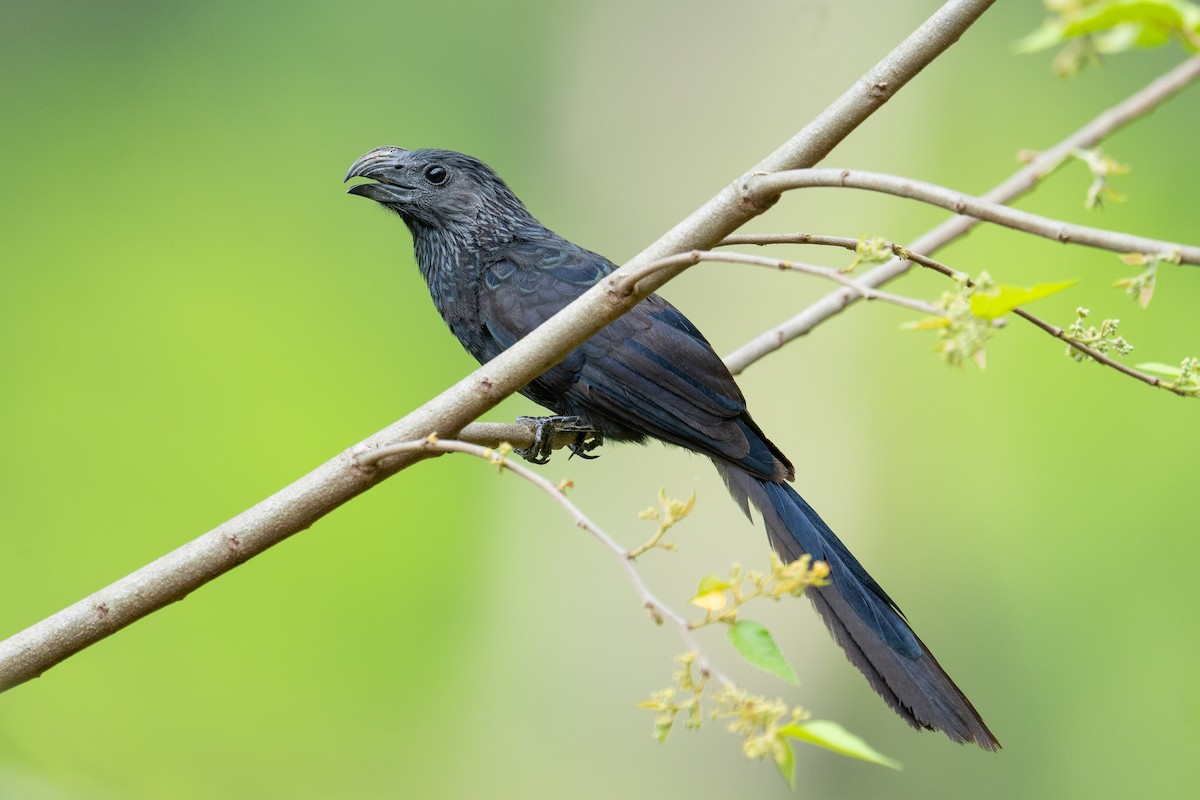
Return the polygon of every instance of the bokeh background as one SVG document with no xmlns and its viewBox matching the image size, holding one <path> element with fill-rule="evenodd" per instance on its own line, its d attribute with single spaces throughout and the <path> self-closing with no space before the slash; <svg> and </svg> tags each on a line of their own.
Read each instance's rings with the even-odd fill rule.
<svg viewBox="0 0 1200 800">
<path fill-rule="evenodd" d="M 399 220 L 344 192 L 340 177 L 356 156 L 380 144 L 454 147 L 488 159 L 550 227 L 618 261 L 630 257 L 804 124 L 938 6 L 936 2 L 486 3 L 13 2 L 0 12 L 0 369 L 0 635 L 14 633 L 234 515 L 434 395 L 474 366 L 436 319 Z M 653 744 L 650 714 L 634 704 L 670 681 L 677 637 L 649 625 L 611 558 L 529 487 L 469 459 L 443 458 L 403 473 L 262 557 L 0 698 L 0 798 L 257 798 L 790 796 L 770 765 L 748 761 L 718 723 Z M 802 603 L 762 610 L 803 678 L 798 690 L 741 667 L 718 631 L 706 638 L 715 657 L 752 686 L 842 723 L 906 766 L 900 773 L 803 747 L 796 753 L 801 794 L 816 797 L 1184 797 L 1200 780 L 1200 654 L 1196 477 L 1200 406 L 1063 356 L 1061 345 L 1018 323 L 992 343 L 987 371 L 943 367 L 927 334 L 899 332 L 904 310 L 860 305 L 750 369 L 741 379 L 758 421 L 798 464 L 798 485 L 891 592 L 1006 745 L 993 756 L 908 730 L 869 690 Z M 1051 76 L 1048 56 L 1013 56 L 1011 43 L 1041 21 L 1039 3 L 1000 3 L 948 53 L 835 152 L 825 164 L 892 171 L 979 193 L 1012 172 L 1018 149 L 1047 147 L 1184 57 L 1177 51 L 1131 54 L 1066 82 Z M 643 559 L 656 590 L 682 607 L 702 574 L 766 561 L 764 535 L 741 519 L 705 461 L 662 448 L 607 447 L 598 462 L 556 460 L 542 472 L 576 480 L 575 499 L 627 544 L 650 533 L 636 516 L 664 485 L 672 496 L 698 495 L 697 514 L 676 534 L 683 551 Z M 1138 311 L 1110 282 L 1134 272 L 1107 255 L 983 228 L 941 255 L 957 267 L 1018 284 L 1079 277 L 1082 284 L 1036 309 L 1064 326 L 1078 304 L 1121 320 L 1137 362 L 1200 355 L 1200 273 L 1166 266 L 1150 310 Z M 1086 170 L 1071 165 L 1020 206 L 1050 215 L 1196 243 L 1200 89 L 1194 89 L 1106 144 L 1134 172 L 1118 181 L 1129 202 L 1085 213 Z M 800 276 L 704 265 L 666 289 L 724 353 L 821 296 L 828 287 Z M 815 189 L 782 202 L 753 228 L 911 239 L 944 215 L 900 200 Z M 932 299 L 945 287 L 937 276 L 912 276 L 896 289 Z M 536 409 L 517 398 L 490 415 L 501 420 Z M 803 251 L 803 258 L 833 264 L 841 256 Z"/>
</svg>

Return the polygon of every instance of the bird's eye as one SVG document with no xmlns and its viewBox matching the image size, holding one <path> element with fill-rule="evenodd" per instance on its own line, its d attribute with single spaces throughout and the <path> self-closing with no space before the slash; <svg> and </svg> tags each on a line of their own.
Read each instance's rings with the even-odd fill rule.
<svg viewBox="0 0 1200 800">
<path fill-rule="evenodd" d="M 446 169 L 440 165 L 434 164 L 425 168 L 424 175 L 428 181 L 436 185 L 444 184 L 448 177 L 448 173 Z"/>
</svg>

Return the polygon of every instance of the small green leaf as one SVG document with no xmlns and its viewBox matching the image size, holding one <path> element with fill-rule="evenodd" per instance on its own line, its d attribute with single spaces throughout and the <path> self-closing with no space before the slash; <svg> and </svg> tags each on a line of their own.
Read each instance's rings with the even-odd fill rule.
<svg viewBox="0 0 1200 800">
<path fill-rule="evenodd" d="M 1138 42 L 1139 46 L 1152 47 L 1167 41 L 1170 31 L 1188 26 L 1183 5 L 1165 0 L 1133 0 L 1129 2 L 1114 2 L 1099 4 L 1074 16 L 1066 25 L 1063 32 L 1066 37 L 1092 34 L 1124 24 L 1136 24 L 1142 27 L 1142 35 L 1147 40 Z"/>
<path fill-rule="evenodd" d="M 1062 291 L 1078 282 L 1073 280 L 1055 283 L 1039 284 L 1029 287 L 1020 287 L 1008 285 L 998 285 L 991 291 L 973 293 L 970 298 L 971 313 L 977 317 L 988 320 L 994 320 L 1020 306 Z"/>
<path fill-rule="evenodd" d="M 795 778 L 794 765 L 795 757 L 790 744 L 783 736 L 779 736 L 775 742 L 772 751 L 772 757 L 777 768 L 783 778 L 791 789 L 795 789 Z"/>
<path fill-rule="evenodd" d="M 792 668 L 780 650 L 766 627 L 756 622 L 748 620 L 741 620 L 729 627 L 728 638 L 738 652 L 748 663 L 772 674 L 794 685 L 799 685 L 799 681 Z"/>
<path fill-rule="evenodd" d="M 903 768 L 900 763 L 881 754 L 871 747 L 858 736 L 847 731 L 835 722 L 820 720 L 810 720 L 805 722 L 791 724 L 778 729 L 780 735 L 797 739 L 831 750 L 840 754 L 899 770 Z"/>
</svg>

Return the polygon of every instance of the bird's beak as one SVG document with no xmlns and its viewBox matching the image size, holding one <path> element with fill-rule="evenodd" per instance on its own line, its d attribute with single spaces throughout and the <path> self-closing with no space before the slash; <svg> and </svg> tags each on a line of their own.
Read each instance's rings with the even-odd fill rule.
<svg viewBox="0 0 1200 800">
<path fill-rule="evenodd" d="M 384 204 L 404 204 L 412 201 L 414 188 L 405 172 L 405 158 L 408 152 L 401 148 L 390 146 L 383 146 L 370 151 L 353 163 L 345 177 L 345 182 L 355 177 L 363 177 L 376 181 L 376 183 L 363 183 L 350 188 L 347 193 L 365 197 Z"/>
</svg>

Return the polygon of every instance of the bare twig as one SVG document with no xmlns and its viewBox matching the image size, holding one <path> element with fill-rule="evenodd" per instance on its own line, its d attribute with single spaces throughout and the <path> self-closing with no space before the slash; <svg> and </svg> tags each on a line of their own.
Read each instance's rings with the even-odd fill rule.
<svg viewBox="0 0 1200 800">
<path fill-rule="evenodd" d="M 1195 56 L 1156 79 L 1120 103 L 1104 111 L 1084 126 L 1057 144 L 1034 157 L 1029 164 L 980 197 L 994 203 L 1008 203 L 1036 187 L 1041 180 L 1061 166 L 1076 149 L 1093 147 L 1120 128 L 1145 115 L 1200 77 L 1200 56 Z M 829 294 L 785 322 L 765 332 L 726 356 L 725 361 L 734 374 L 738 374 L 751 364 L 796 338 L 805 335 L 818 325 L 840 312 L 858 298 L 851 290 L 843 289 Z M 914 240 L 909 245 L 914 251 L 931 254 L 967 233 L 979 222 L 971 217 L 955 216 Z M 911 268 L 911 261 L 895 259 L 873 269 L 857 279 L 859 283 L 874 287 L 883 285 L 905 273 Z"/>
<path fill-rule="evenodd" d="M 836 247 L 852 251 L 857 250 L 862 241 L 855 238 L 813 234 L 797 232 L 798 233 L 734 234 L 721 241 L 720 246 L 743 245 L 753 245 L 764 246 L 778 244 L 800 244 Z M 965 274 L 892 241 L 876 241 L 872 244 L 883 250 L 890 250 L 897 259 L 918 263 L 951 278 L 962 278 Z M 859 281 L 858 286 L 864 285 Z"/>
<path fill-rule="evenodd" d="M 931 314 L 939 313 L 937 309 L 929 303 L 902 296 L 880 291 L 860 283 L 848 275 L 835 269 L 785 260 L 738 253 L 723 253 L 711 251 L 692 250 L 688 252 L 664 258 L 647 265 L 631 275 L 630 280 L 634 282 L 659 270 L 670 268 L 678 264 L 695 264 L 703 262 L 718 262 L 759 266 L 782 271 L 791 271 L 823 278 L 851 289 L 867 300 L 877 300 L 924 313 Z M 728 242 L 728 238 L 721 243 Z"/>
<path fill-rule="evenodd" d="M 938 206 L 959 214 L 1064 243 L 1088 246 L 1123 253 L 1169 254 L 1180 263 L 1200 266 L 1200 247 L 1158 240 L 1059 221 L 958 192 L 926 182 L 885 174 L 843 169 L 806 169 L 751 176 L 745 182 L 745 202 L 757 205 L 774 203 L 781 193 L 799 188 L 828 187 L 854 188 L 889 194 Z"/>
<path fill-rule="evenodd" d="M 550 497 L 572 517 L 576 525 L 591 534 L 616 558 L 647 611 L 656 622 L 667 620 L 676 628 L 687 649 L 696 653 L 698 667 L 702 674 L 715 677 L 727 686 L 735 685 L 726 675 L 713 665 L 694 633 L 692 624 L 684 616 L 667 605 L 652 592 L 637 570 L 633 560 L 635 554 L 624 548 L 570 500 L 560 488 L 536 472 L 492 449 L 463 441 L 447 440 L 431 436 L 423 440 L 392 445 L 366 454 L 359 460 L 365 465 L 373 464 L 394 456 L 415 452 L 436 453 L 464 453 L 481 458 L 530 482 Z"/>
<path fill-rule="evenodd" d="M 400 453 L 373 470 L 364 470 L 356 456 L 398 441 L 420 440 L 432 432 L 453 437 L 473 420 L 544 372 L 578 345 L 685 268 L 661 271 L 643 280 L 635 290 L 625 279 L 629 272 L 673 253 L 712 246 L 757 213 L 740 205 L 740 178 L 629 262 L 493 360 L 392 425 L 342 453 L 299 480 L 213 530 L 105 588 L 0 643 L 0 692 L 14 687 L 142 617 L 165 606 L 313 523 L 350 499 L 428 454 Z M 773 171 L 811 167 L 964 33 L 995 0 L 950 0 L 818 117 L 751 171 Z"/>
</svg>

